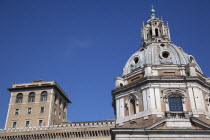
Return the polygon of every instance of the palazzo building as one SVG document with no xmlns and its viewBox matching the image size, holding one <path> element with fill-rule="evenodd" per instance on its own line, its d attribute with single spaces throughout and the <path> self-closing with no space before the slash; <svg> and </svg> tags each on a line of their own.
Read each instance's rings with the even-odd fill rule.
<svg viewBox="0 0 210 140">
<path fill-rule="evenodd" d="M 36 80 L 30 83 L 14 84 L 8 89 L 11 93 L 9 107 L 4 130 L 0 130 L 0 139 L 5 140 L 23 140 L 46 139 L 72 139 L 81 140 L 85 139 L 98 140 L 164 140 L 210 140 L 210 78 L 205 77 L 201 69 L 193 56 L 184 52 L 182 48 L 172 43 L 169 26 L 164 24 L 163 20 L 155 17 L 155 10 L 151 9 L 151 17 L 142 28 L 141 37 L 142 35 L 142 43 L 141 48 L 130 57 L 124 67 L 122 77 L 115 77 L 116 86 L 112 92 L 113 102 L 113 106 L 116 118 L 111 120 L 82 122 L 67 122 L 66 120 L 68 103 L 72 103 L 67 95 L 55 81 L 46 81 Z"/>
<path fill-rule="evenodd" d="M 50 81 L 36 80 L 29 83 L 13 84 L 12 87 L 7 89 L 11 92 L 11 94 L 8 112 L 4 130 L 0 130 L 0 140 L 24 140 L 47 139 L 74 139 L 81 140 L 85 139 L 98 140 L 98 139 L 105 140 L 111 140 L 110 128 L 113 128 L 115 125 L 115 120 L 94 121 L 78 122 L 66 122 L 68 103 L 72 103 L 67 95 L 55 81 Z"/>
<path fill-rule="evenodd" d="M 32 127 L 45 126 L 58 125 L 62 123 L 62 122 L 66 122 L 66 117 L 67 107 L 68 103 L 72 103 L 71 102 L 66 94 L 59 86 L 55 81 L 48 81 L 48 82 L 40 80 L 36 80 L 31 83 L 15 84 L 13 84 L 12 88 L 7 89 L 11 92 L 11 96 L 5 128 L 13 128 Z"/>
</svg>

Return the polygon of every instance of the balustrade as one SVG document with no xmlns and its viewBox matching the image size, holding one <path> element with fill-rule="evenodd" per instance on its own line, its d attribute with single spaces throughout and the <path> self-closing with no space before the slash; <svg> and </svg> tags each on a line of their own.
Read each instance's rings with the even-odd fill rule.
<svg viewBox="0 0 210 140">
<path fill-rule="evenodd" d="M 189 117 L 188 116 L 188 112 L 165 112 L 165 118 L 168 119 L 188 119 Z"/>
</svg>

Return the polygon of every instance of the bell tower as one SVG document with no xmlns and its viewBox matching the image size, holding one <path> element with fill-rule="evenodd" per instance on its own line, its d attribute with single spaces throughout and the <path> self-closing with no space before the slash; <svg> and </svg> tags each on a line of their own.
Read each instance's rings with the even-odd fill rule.
<svg viewBox="0 0 210 140">
<path fill-rule="evenodd" d="M 164 23 L 162 19 L 159 19 L 155 17 L 155 11 L 152 7 L 151 12 L 151 19 L 146 22 L 146 24 L 145 26 L 143 22 L 142 33 L 141 31 L 142 36 L 142 40 L 143 46 L 145 46 L 151 43 L 156 42 L 166 42 L 170 43 L 171 41 L 170 35 L 170 31 L 168 26 L 164 25 Z"/>
</svg>

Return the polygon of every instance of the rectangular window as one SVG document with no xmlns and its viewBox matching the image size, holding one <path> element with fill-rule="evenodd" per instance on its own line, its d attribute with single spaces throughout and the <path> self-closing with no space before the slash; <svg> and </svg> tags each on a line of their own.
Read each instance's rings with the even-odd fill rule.
<svg viewBox="0 0 210 140">
<path fill-rule="evenodd" d="M 39 126 L 43 126 L 43 120 L 39 120 Z"/>
<path fill-rule="evenodd" d="M 30 121 L 26 121 L 25 127 L 29 127 L 30 123 Z"/>
<path fill-rule="evenodd" d="M 17 122 L 13 122 L 12 128 L 16 128 L 17 124 Z"/>
<path fill-rule="evenodd" d="M 28 108 L 28 114 L 31 114 L 32 112 L 32 108 Z"/>
<path fill-rule="evenodd" d="M 42 107 L 40 109 L 40 113 L 44 113 L 44 109 L 46 108 Z"/>
<path fill-rule="evenodd" d="M 19 109 L 16 109 L 15 111 L 15 115 L 19 115 Z"/>
<path fill-rule="evenodd" d="M 170 111 L 181 111 L 179 112 L 183 111 L 182 100 L 180 97 L 172 97 L 168 98 L 169 103 L 169 107 Z"/>
</svg>

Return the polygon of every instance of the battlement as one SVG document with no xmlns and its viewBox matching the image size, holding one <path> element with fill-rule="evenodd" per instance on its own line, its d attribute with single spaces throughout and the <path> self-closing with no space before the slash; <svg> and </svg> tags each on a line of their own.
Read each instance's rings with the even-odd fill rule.
<svg viewBox="0 0 210 140">
<path fill-rule="evenodd" d="M 81 122 L 73 122 L 68 124 L 60 125 L 49 126 L 37 127 L 19 128 L 13 129 L 15 128 L 1 129 L 0 130 L 0 138 L 5 139 L 16 138 L 20 138 L 27 137 L 33 139 L 40 139 L 57 138 L 82 137 L 99 137 L 99 136 L 103 137 L 110 136 L 110 128 L 114 128 L 115 126 L 115 120 L 108 120 L 106 121 Z M 27 132 L 36 132 L 36 134 L 30 133 Z"/>
<path fill-rule="evenodd" d="M 87 128 L 98 128 L 103 127 L 103 128 L 107 127 L 109 128 L 113 126 L 114 128 L 115 124 L 115 120 L 111 120 L 109 121 L 100 121 L 94 122 L 96 121 L 90 122 L 75 122 L 75 123 L 73 122 L 68 124 L 58 125 L 49 126 L 37 127 L 32 127 L 16 128 L 0 129 L 0 133 L 9 132 L 15 132 L 30 131 L 34 131 L 47 130 L 64 129 L 70 129 Z"/>
</svg>

